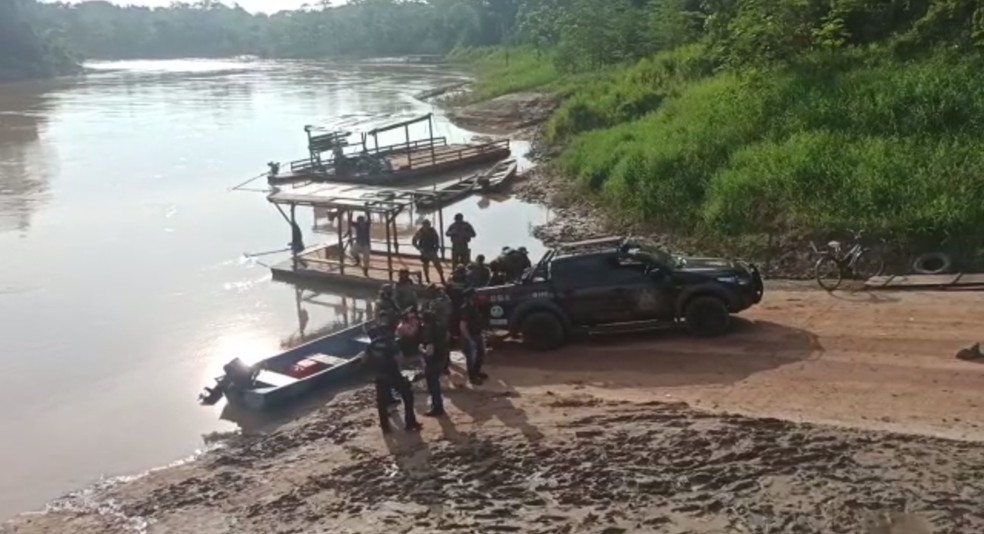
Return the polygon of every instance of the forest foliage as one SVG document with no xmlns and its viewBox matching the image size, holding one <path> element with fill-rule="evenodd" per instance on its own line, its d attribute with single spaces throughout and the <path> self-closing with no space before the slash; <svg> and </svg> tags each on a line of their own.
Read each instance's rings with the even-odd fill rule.
<svg viewBox="0 0 984 534">
<path fill-rule="evenodd" d="M 560 93 L 564 102 L 547 125 L 547 140 L 562 150 L 556 166 L 620 211 L 676 232 L 706 234 L 748 234 L 805 229 L 868 229 L 896 239 L 932 239 L 978 246 L 984 238 L 984 109 L 984 0 L 353 0 L 337 7 L 326 2 L 295 11 L 258 15 L 219 1 L 177 2 L 166 8 L 121 7 L 101 1 L 38 4 L 29 0 L 3 0 L 0 26 L 0 71 L 13 65 L 54 65 L 72 58 L 131 58 L 257 56 L 291 58 L 368 57 L 447 53 L 478 71 L 477 97 L 486 98 L 518 90 L 540 89 Z"/>
</svg>

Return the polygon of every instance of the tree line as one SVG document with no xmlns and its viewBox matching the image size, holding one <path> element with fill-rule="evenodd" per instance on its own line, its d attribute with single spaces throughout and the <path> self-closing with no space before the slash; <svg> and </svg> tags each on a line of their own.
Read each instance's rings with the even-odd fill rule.
<svg viewBox="0 0 984 534">
<path fill-rule="evenodd" d="M 971 47 L 984 39 L 984 10 L 973 0 L 359 0 L 336 6 L 327 0 L 313 7 L 270 14 L 251 14 L 235 4 L 211 0 L 176 2 L 165 8 L 122 6 L 99 0 L 76 3 L 39 3 L 35 0 L 5 0 L 0 3 L 0 58 L 38 65 L 45 64 L 45 54 L 62 63 L 69 57 L 84 59 L 257 56 L 283 58 L 370 57 L 410 54 L 444 54 L 456 48 L 507 44 L 528 46 L 552 53 L 558 65 L 565 70 L 589 69 L 642 57 L 690 43 L 704 41 L 722 60 L 736 62 L 786 60 L 804 51 L 867 44 L 893 37 L 908 48 L 918 48 L 944 41 Z"/>
</svg>

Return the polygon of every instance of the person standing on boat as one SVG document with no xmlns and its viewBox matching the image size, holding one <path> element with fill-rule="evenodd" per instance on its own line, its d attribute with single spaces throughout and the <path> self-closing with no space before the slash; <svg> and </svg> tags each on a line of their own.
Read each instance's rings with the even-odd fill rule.
<svg viewBox="0 0 984 534">
<path fill-rule="evenodd" d="M 369 333 L 371 341 L 366 350 L 366 357 L 368 365 L 374 377 L 376 402 L 381 430 L 386 434 L 392 431 L 389 418 L 389 406 L 392 400 L 391 392 L 395 390 L 400 394 L 404 407 L 405 427 L 407 431 L 416 431 L 421 429 L 421 425 L 417 422 L 414 410 L 412 389 L 408 380 L 403 376 L 397 359 L 399 351 L 394 334 L 386 324 L 380 324 Z"/>
<path fill-rule="evenodd" d="M 479 385 L 489 377 L 482 371 L 486 350 L 484 342 L 484 328 L 482 315 L 472 298 L 472 291 L 468 290 L 465 294 L 459 318 L 459 326 L 461 338 L 461 348 L 465 356 L 469 380 L 472 384 Z"/>
<path fill-rule="evenodd" d="M 452 240 L 452 267 L 463 265 L 467 266 L 470 262 L 470 250 L 469 245 L 471 240 L 477 236 L 477 235 L 472 225 L 464 220 L 463 214 L 459 213 L 454 216 L 454 221 L 448 228 L 446 235 Z"/>
<path fill-rule="evenodd" d="M 350 234 L 354 232 L 354 241 L 353 252 L 356 262 L 363 270 L 365 276 L 369 277 L 369 272 L 371 249 L 371 221 L 364 215 L 359 215 L 350 230 Z"/>
<path fill-rule="evenodd" d="M 428 391 L 431 398 L 430 410 L 424 414 L 429 417 L 440 417 L 445 415 L 440 377 L 444 372 L 449 352 L 446 327 L 442 328 L 434 311 L 428 310 L 423 313 L 423 323 L 421 335 L 421 342 L 423 349 L 425 368 L 424 372 Z"/>
<path fill-rule="evenodd" d="M 421 226 L 414 235 L 412 239 L 412 245 L 419 251 L 422 263 L 425 282 L 430 282 L 429 273 L 429 265 L 433 263 L 439 275 L 442 285 L 445 281 L 442 265 L 440 259 L 440 237 L 438 233 L 432 226 L 429 220 L 426 219 L 422 221 Z"/>
</svg>

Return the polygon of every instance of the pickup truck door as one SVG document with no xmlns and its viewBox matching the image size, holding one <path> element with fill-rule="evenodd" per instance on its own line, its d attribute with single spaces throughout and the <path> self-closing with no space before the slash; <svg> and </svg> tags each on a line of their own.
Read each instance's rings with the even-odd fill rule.
<svg viewBox="0 0 984 534">
<path fill-rule="evenodd" d="M 612 314 L 618 308 L 611 303 L 611 289 L 602 282 L 609 267 L 606 263 L 606 258 L 599 256 L 585 256 L 587 257 L 568 258 L 554 262 L 551 266 L 550 278 L 559 304 L 568 314 L 573 324 L 580 326 L 592 325 L 612 322 Z"/>
<path fill-rule="evenodd" d="M 660 295 L 654 290 L 656 286 L 646 264 L 637 262 L 622 263 L 615 255 L 599 255 L 566 260 L 555 265 L 552 274 L 555 290 L 560 303 L 567 311 L 575 325 L 592 325 L 648 319 L 658 316 L 662 307 Z"/>
<path fill-rule="evenodd" d="M 667 317 L 671 307 L 667 284 L 667 271 L 646 261 L 628 257 L 618 258 L 610 274 L 608 283 L 612 296 L 612 303 L 621 310 L 621 320 L 632 321 L 659 319 Z"/>
</svg>

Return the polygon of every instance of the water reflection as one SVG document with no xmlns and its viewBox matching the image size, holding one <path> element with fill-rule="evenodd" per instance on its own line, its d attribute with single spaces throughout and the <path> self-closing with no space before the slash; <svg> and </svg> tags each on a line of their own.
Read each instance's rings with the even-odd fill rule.
<svg viewBox="0 0 984 534">
<path fill-rule="evenodd" d="M 46 126 L 47 116 L 51 101 L 47 94 L 28 84 L 11 84 L 0 91 L 0 231 L 15 231 L 25 232 L 30 228 L 32 215 L 45 200 L 45 195 L 57 161 L 54 149 L 42 142 L 42 133 Z"/>
<path fill-rule="evenodd" d="M 6 252 L 0 270 L 0 358 L 7 380 L 0 390 L 0 405 L 17 407 L 0 413 L 0 520 L 106 475 L 132 473 L 181 458 L 199 447 L 201 434 L 227 427 L 216 422 L 216 412 L 196 406 L 198 392 L 233 357 L 256 360 L 370 316 L 372 296 L 271 283 L 269 271 L 257 261 L 239 262 L 244 252 L 284 248 L 291 231 L 260 194 L 229 193 L 227 188 L 262 171 L 266 162 L 301 157 L 306 152 L 303 124 L 378 124 L 435 111 L 435 134 L 456 142 L 469 141 L 473 134 L 452 126 L 433 106 L 412 100 L 413 93 L 458 79 L 458 74 L 405 66 L 344 67 L 324 62 L 152 61 L 101 65 L 102 71 L 77 80 L 3 86 L 0 90 L 0 243 Z M 530 226 L 547 221 L 547 210 L 510 199 L 471 197 L 445 211 L 464 213 L 480 233 L 474 248 L 486 255 L 524 240 L 535 254 L 537 243 L 529 241 Z M 417 223 L 417 212 L 404 214 L 397 224 L 402 237 L 409 238 Z M 304 212 L 306 238 L 328 240 L 332 237 L 314 232 L 315 214 Z M 514 155 L 521 156 L 526 148 L 516 142 Z"/>
<path fill-rule="evenodd" d="M 280 346 L 284 349 L 292 348 L 340 330 L 361 324 L 371 319 L 373 313 L 374 291 L 356 288 L 332 288 L 297 285 L 295 289 L 295 310 L 298 321 L 298 328 L 296 332 L 281 340 Z M 313 308 L 326 312 L 332 318 L 325 324 L 309 329 L 312 314 L 308 311 Z"/>
</svg>

